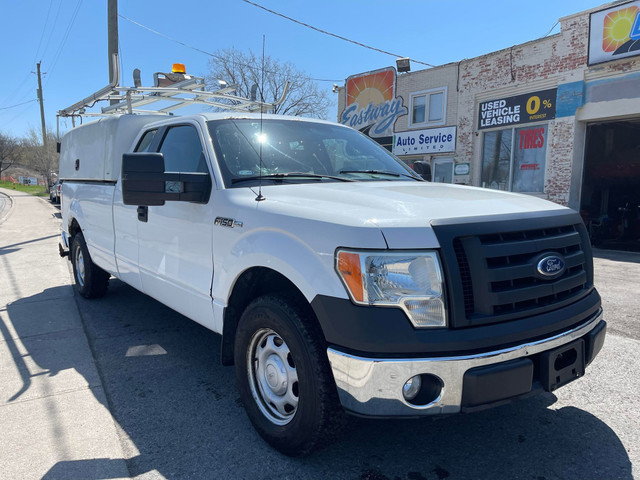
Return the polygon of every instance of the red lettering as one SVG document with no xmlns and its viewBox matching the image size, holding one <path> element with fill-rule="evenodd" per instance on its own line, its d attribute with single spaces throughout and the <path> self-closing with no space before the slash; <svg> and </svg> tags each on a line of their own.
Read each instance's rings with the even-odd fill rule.
<svg viewBox="0 0 640 480">
<path fill-rule="evenodd" d="M 523 130 L 519 132 L 520 136 L 519 147 L 521 150 L 528 149 L 542 148 L 544 145 L 544 128 L 535 128 L 537 129 Z"/>
</svg>

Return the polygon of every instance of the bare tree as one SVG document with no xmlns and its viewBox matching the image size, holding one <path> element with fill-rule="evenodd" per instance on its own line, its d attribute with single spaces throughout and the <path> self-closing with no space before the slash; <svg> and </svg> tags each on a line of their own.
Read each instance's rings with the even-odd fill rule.
<svg viewBox="0 0 640 480">
<path fill-rule="evenodd" d="M 20 145 L 17 140 L 7 135 L 0 133 L 0 174 L 18 162 L 20 158 Z"/>
<path fill-rule="evenodd" d="M 22 163 L 38 173 L 40 175 L 45 178 L 47 184 L 53 183 L 53 175 L 58 169 L 58 156 L 56 149 L 57 138 L 52 130 L 47 130 L 47 149 L 46 152 L 42 144 L 42 138 L 41 133 L 33 128 L 31 128 L 26 137 L 23 138 L 21 146 L 22 156 Z"/>
<path fill-rule="evenodd" d="M 256 88 L 256 100 L 263 100 L 268 103 L 273 103 L 281 97 L 284 91 L 286 82 L 290 83 L 288 93 L 283 103 L 277 106 L 274 113 L 298 116 L 303 116 L 319 118 L 326 118 L 330 102 L 328 91 L 320 89 L 316 82 L 289 62 L 283 63 L 269 56 L 264 57 L 264 70 L 262 56 L 256 56 L 253 52 L 243 53 L 235 49 L 217 50 L 214 57 L 209 61 L 209 74 L 205 77 L 209 86 L 216 85 L 219 79 L 239 87 L 235 94 L 248 98 L 252 98 L 252 88 Z"/>
</svg>

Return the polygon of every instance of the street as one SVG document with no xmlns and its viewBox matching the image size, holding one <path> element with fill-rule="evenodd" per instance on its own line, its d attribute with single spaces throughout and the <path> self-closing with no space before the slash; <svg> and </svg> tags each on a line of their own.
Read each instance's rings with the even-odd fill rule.
<svg viewBox="0 0 640 480">
<path fill-rule="evenodd" d="M 233 368 L 220 366 L 220 337 L 112 277 L 106 297 L 88 301 L 72 291 L 71 263 L 58 257 L 56 227 L 60 210 L 43 199 L 16 197 L 14 208 L 23 208 L 3 217 L 2 206 L 10 208 L 5 196 L 0 194 L 0 423 L 5 431 L 0 437 L 0 478 L 96 478 L 335 479 L 391 480 L 456 479 L 632 479 L 640 467 L 640 378 L 637 374 L 640 332 L 636 314 L 640 308 L 640 254 L 595 251 L 596 284 L 602 297 L 609 332 L 602 353 L 587 370 L 585 377 L 557 391 L 478 413 L 414 420 L 374 420 L 351 418 L 343 436 L 333 445 L 304 459 L 292 459 L 279 454 L 264 443 L 249 423 L 238 395 Z M 39 456 L 35 444 L 55 444 L 46 455 Z M 25 274 L 26 256 L 36 269 Z M 36 416 L 29 409 L 43 403 Z M 77 403 L 71 395 L 83 395 Z"/>
</svg>

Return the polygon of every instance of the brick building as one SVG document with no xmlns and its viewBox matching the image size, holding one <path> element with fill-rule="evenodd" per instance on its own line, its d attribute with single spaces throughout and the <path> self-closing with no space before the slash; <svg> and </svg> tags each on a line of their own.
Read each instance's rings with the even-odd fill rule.
<svg viewBox="0 0 640 480">
<path fill-rule="evenodd" d="M 560 33 L 478 57 L 426 70 L 396 74 L 394 67 L 349 77 L 339 95 L 338 120 L 368 133 L 409 164 L 419 161 L 430 164 L 434 180 L 521 192 L 542 197 L 581 211 L 595 240 L 611 247 L 640 249 L 640 0 L 608 4 L 559 19 Z"/>
</svg>

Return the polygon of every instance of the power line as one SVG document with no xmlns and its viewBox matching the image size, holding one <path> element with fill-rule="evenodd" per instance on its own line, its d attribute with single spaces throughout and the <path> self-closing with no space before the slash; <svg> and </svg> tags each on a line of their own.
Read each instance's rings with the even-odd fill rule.
<svg viewBox="0 0 640 480">
<path fill-rule="evenodd" d="M 542 37 L 540 38 L 544 38 L 548 36 L 549 36 L 556 26 L 558 25 L 559 21 L 556 21 L 556 22 L 546 34 Z"/>
<path fill-rule="evenodd" d="M 323 34 L 331 36 L 357 45 L 374 51 L 399 58 L 403 57 L 403 55 L 396 54 L 370 46 L 348 38 L 326 31 L 308 24 L 292 18 L 280 13 L 248 0 L 241 0 L 244 2 L 259 8 L 273 14 L 305 27 L 309 28 Z M 410 59 L 412 62 L 431 67 L 434 67 L 434 65 L 413 59 Z"/>
<path fill-rule="evenodd" d="M 153 33 L 166 39 L 198 52 L 219 60 L 224 60 L 223 58 L 215 54 L 201 49 L 193 46 L 155 30 L 129 18 L 119 13 L 118 16 L 123 19 L 129 22 Z M 343 80 L 329 79 L 310 78 L 311 80 L 323 82 L 340 82 Z M 248 68 L 253 68 L 249 65 L 236 62 L 238 64 Z M 276 72 L 265 72 L 268 73 L 278 73 Z"/>
<path fill-rule="evenodd" d="M 61 9 L 62 3 L 64 2 L 60 1 L 51 29 L 47 38 L 47 39 L 44 51 L 42 55 L 41 59 L 45 57 L 49 47 L 51 44 L 51 38 L 55 30 Z M 33 62 L 34 64 L 35 62 L 35 58 Z"/>
<path fill-rule="evenodd" d="M 36 99 L 32 99 L 32 100 L 27 101 L 12 105 L 11 106 L 3 107 L 0 108 L 0 111 L 5 110 L 6 110 L 17 107 L 23 105 L 33 102 L 34 102 L 38 101 Z"/>
<path fill-rule="evenodd" d="M 49 83 L 53 72 L 63 50 L 67 40 L 71 32 L 74 23 L 77 17 L 80 7 L 82 3 L 82 0 L 78 0 L 78 1 L 74 10 L 69 24 L 63 35 L 63 37 L 57 51 L 52 60 L 51 65 L 48 72 L 49 76 L 47 79 L 45 86 Z"/>
<path fill-rule="evenodd" d="M 46 17 L 44 25 L 42 29 L 41 35 L 36 51 L 34 58 L 32 63 L 34 63 L 37 57 L 41 47 L 43 38 L 44 38 L 48 23 L 51 10 L 53 4 L 53 0 L 50 0 L 49 6 Z"/>
<path fill-rule="evenodd" d="M 3 103 L 4 104 L 11 100 L 15 101 L 15 98 L 24 87 L 28 85 L 27 81 L 32 72 L 28 71 L 22 81 L 19 82 L 17 87 L 8 95 Z M 23 95 L 17 101 L 19 102 L 25 98 L 29 93 L 29 91 Z"/>
</svg>

